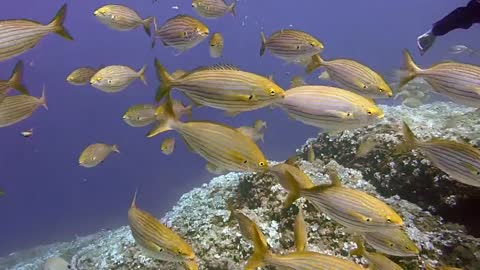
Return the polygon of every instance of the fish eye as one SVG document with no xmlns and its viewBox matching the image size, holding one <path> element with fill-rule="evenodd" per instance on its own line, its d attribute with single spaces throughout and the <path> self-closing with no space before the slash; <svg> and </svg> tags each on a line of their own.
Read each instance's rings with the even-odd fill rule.
<svg viewBox="0 0 480 270">
<path fill-rule="evenodd" d="M 259 166 L 263 167 L 264 165 L 265 167 L 265 164 L 262 160 L 260 163 L 259 161 Z"/>
<path fill-rule="evenodd" d="M 378 87 L 378 90 L 383 93 L 384 91 L 385 93 L 385 89 L 381 88 L 382 87 Z"/>
<path fill-rule="evenodd" d="M 209 45 L 212 47 L 214 47 L 216 45 L 212 43 L 212 44 Z"/>
<path fill-rule="evenodd" d="M 387 223 L 392 223 L 392 219 L 389 217 L 387 217 Z"/>
<path fill-rule="evenodd" d="M 108 80 L 107 81 L 108 84 L 112 84 L 113 81 L 110 79 Z"/>
<path fill-rule="evenodd" d="M 253 95 L 251 95 L 247 98 L 250 100 L 254 99 L 253 98 Z"/>
<path fill-rule="evenodd" d="M 186 32 L 183 32 L 183 36 L 186 37 L 188 36 L 188 32 L 184 31 Z"/>
<path fill-rule="evenodd" d="M 370 218 L 366 218 L 365 221 L 367 222 L 371 222 L 373 220 Z"/>
<path fill-rule="evenodd" d="M 409 246 L 405 246 L 406 251 L 407 250 L 410 250 Z"/>
<path fill-rule="evenodd" d="M 296 48 L 298 51 L 300 49 L 300 45 L 297 45 Z"/>
<path fill-rule="evenodd" d="M 316 47 L 316 43 L 315 42 L 311 42 L 310 44 L 312 47 Z"/>
<path fill-rule="evenodd" d="M 244 164 L 248 164 L 246 163 L 249 161 L 245 160 L 243 162 Z"/>
<path fill-rule="evenodd" d="M 270 90 L 270 95 L 272 96 L 276 95 L 276 91 L 273 89 Z"/>
<path fill-rule="evenodd" d="M 367 110 L 367 113 L 368 115 L 372 115 L 372 111 L 371 110 Z"/>
<path fill-rule="evenodd" d="M 389 245 L 390 247 L 394 247 L 394 244 L 390 242 Z M 408 248 L 407 247 L 407 249 L 408 249 Z"/>
</svg>

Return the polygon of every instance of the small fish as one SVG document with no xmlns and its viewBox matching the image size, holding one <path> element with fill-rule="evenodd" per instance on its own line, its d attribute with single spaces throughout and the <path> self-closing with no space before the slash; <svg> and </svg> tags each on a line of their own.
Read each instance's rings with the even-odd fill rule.
<svg viewBox="0 0 480 270">
<path fill-rule="evenodd" d="M 180 122 L 173 113 L 170 95 L 167 95 L 165 109 L 165 113 L 166 119 L 159 122 L 147 135 L 147 137 L 152 137 L 163 132 L 170 130 L 174 130 L 181 135 L 191 151 L 198 154 L 215 167 L 226 171 L 249 172 L 265 172 L 268 168 L 268 163 L 264 155 L 257 145 L 248 137 L 244 135 L 236 129 L 225 125 L 206 121 L 200 121 Z"/>
<path fill-rule="evenodd" d="M 307 161 L 311 163 L 313 163 L 315 160 L 315 153 L 313 147 L 312 143 L 311 145 L 310 143 L 307 148 Z"/>
<path fill-rule="evenodd" d="M 356 151 L 355 158 L 355 159 L 360 158 L 362 158 L 366 156 L 378 146 L 379 146 L 379 142 L 373 137 L 369 137 L 359 145 Z"/>
<path fill-rule="evenodd" d="M 290 88 L 294 88 L 306 85 L 306 83 L 303 77 L 301 76 L 295 76 L 291 79 L 290 84 Z"/>
<path fill-rule="evenodd" d="M 433 88 L 435 92 L 447 97 L 456 103 L 476 108 L 480 108 L 480 66 L 455 62 L 454 61 L 438 63 L 426 69 L 422 69 L 415 64 L 408 50 L 404 50 L 404 65 L 406 70 L 400 81 L 399 89 L 415 78 L 418 77 L 422 78 Z"/>
<path fill-rule="evenodd" d="M 219 32 L 215 33 L 211 36 L 209 43 L 210 49 L 209 47 L 210 56 L 213 58 L 218 58 L 222 56 L 223 49 L 224 45 L 224 41 L 223 37 Z M 222 0 L 218 0 L 220 1 Z"/>
<path fill-rule="evenodd" d="M 153 216 L 147 212 L 136 207 L 136 192 L 128 212 L 129 226 L 133 237 L 136 243 L 144 254 L 150 257 L 164 261 L 183 263 L 186 270 L 197 270 L 198 266 L 195 262 L 196 255 L 190 245 L 171 229 L 164 225 Z"/>
<path fill-rule="evenodd" d="M 228 5 L 226 4 L 225 0 L 192 0 L 192 6 L 197 13 L 204 18 L 212 19 L 221 17 L 225 15 L 225 13 L 230 12 L 235 17 L 235 12 L 236 0 L 233 0 L 232 4 Z"/>
<path fill-rule="evenodd" d="M 161 150 L 163 154 L 168 155 L 172 154 L 174 150 L 175 146 L 175 138 L 171 137 L 172 138 L 168 138 L 164 139 L 161 145 Z"/>
<path fill-rule="evenodd" d="M 150 104 L 138 104 L 130 107 L 125 113 L 122 118 L 129 125 L 133 127 L 141 127 L 146 126 L 153 123 L 156 119 L 155 112 L 155 106 Z"/>
<path fill-rule="evenodd" d="M 8 80 L 0 80 L 0 103 L 6 98 L 8 94 L 11 89 L 15 89 L 16 90 L 20 93 L 25 95 L 29 95 L 29 92 L 25 87 L 22 82 L 23 72 L 23 63 L 22 61 L 18 61 L 14 68 L 12 74 Z"/>
<path fill-rule="evenodd" d="M 90 84 L 94 87 L 105 92 L 113 93 L 123 90 L 129 86 L 135 79 L 140 78 L 145 85 L 147 84 L 144 73 L 145 73 L 146 65 L 145 65 L 137 72 L 127 66 L 117 65 L 113 65 L 102 68 L 94 74 L 90 80 Z"/>
<path fill-rule="evenodd" d="M 333 87 L 316 85 L 309 85 L 295 88 L 286 91 L 285 98 L 275 104 L 287 112 L 290 117 L 305 124 L 321 128 L 325 131 L 332 133 L 349 129 L 370 125 L 384 118 L 384 113 L 373 101 L 362 96 L 349 91 Z"/>
<path fill-rule="evenodd" d="M 63 24 L 66 14 L 67 6 L 65 3 L 57 13 L 50 23 L 46 25 L 40 23 L 32 20 L 24 19 L 4 20 L 0 21 L 0 61 L 6 60 L 21 54 L 36 46 L 36 45 L 43 37 L 52 32 L 57 34 L 68 40 L 73 40 L 73 39 L 64 27 Z"/>
<path fill-rule="evenodd" d="M 307 230 L 307 226 L 305 222 L 301 208 L 299 208 L 299 210 L 295 220 L 294 231 L 294 235 L 296 251 L 298 252 L 302 252 L 307 250 L 307 241 L 308 235 Z"/>
<path fill-rule="evenodd" d="M 41 106 L 45 107 L 47 109 L 45 93 L 45 86 L 42 92 L 42 96 L 39 98 L 27 95 L 23 95 L 7 96 L 0 105 L 0 127 L 4 127 L 12 125 L 17 123 L 31 116 L 36 109 Z"/>
<path fill-rule="evenodd" d="M 373 232 L 363 232 L 362 235 L 368 243 L 374 248 L 380 252 L 390 255 L 394 256 L 405 257 L 417 256 L 420 252 L 418 248 L 415 244 L 404 231 L 400 228 L 395 228 L 391 229 L 385 230 L 380 230 Z"/>
<path fill-rule="evenodd" d="M 264 140 L 264 130 L 260 124 L 256 124 L 258 125 L 257 127 L 255 122 L 253 126 L 254 127 L 244 126 L 237 128 L 238 132 L 239 131 L 246 136 L 250 137 L 254 142 L 258 141 L 259 140 L 263 142 Z"/>
<path fill-rule="evenodd" d="M 32 136 L 33 134 L 33 128 L 30 128 L 29 130 L 21 132 L 21 135 L 26 138 L 28 138 Z"/>
<path fill-rule="evenodd" d="M 43 270 L 67 270 L 71 269 L 71 267 L 67 261 L 60 257 L 53 257 L 46 260 L 44 266 L 43 265 Z"/>
<path fill-rule="evenodd" d="M 314 55 L 318 54 L 323 50 L 324 46 L 318 39 L 305 32 L 297 30 L 285 29 L 286 30 L 281 30 L 274 33 L 267 39 L 262 31 L 261 34 L 261 43 L 260 55 L 261 57 L 268 48 L 271 54 L 289 63 L 302 63 L 309 59 Z"/>
<path fill-rule="evenodd" d="M 450 178 L 457 181 L 470 186 L 480 187 L 480 151 L 469 143 L 457 142 L 449 140 L 434 138 L 426 142 L 422 142 L 417 139 L 407 124 L 404 122 L 403 127 L 403 131 L 405 139 L 404 143 L 398 146 L 396 153 L 401 154 L 416 148 L 426 155 L 432 164 L 450 176 Z"/>
<path fill-rule="evenodd" d="M 100 143 L 96 143 L 90 145 L 84 149 L 79 158 L 79 165 L 83 167 L 89 168 L 94 167 L 103 162 L 109 154 L 113 152 L 120 153 L 116 145 L 111 145 Z"/>
<path fill-rule="evenodd" d="M 308 175 L 307 175 L 301 170 L 297 167 L 293 165 L 287 160 L 287 162 L 278 164 L 270 167 L 269 172 L 273 174 L 279 181 L 280 185 L 288 190 L 295 188 L 291 186 L 291 182 L 295 181 L 298 186 L 303 189 L 309 189 L 315 186 L 313 182 Z M 284 203 L 284 207 L 287 208 L 297 199 L 293 193 L 289 193 Z"/>
<path fill-rule="evenodd" d="M 126 31 L 134 29 L 141 25 L 143 26 L 146 33 L 150 36 L 151 34 L 150 27 L 153 17 L 147 17 L 146 19 L 142 19 L 135 11 L 127 7 L 120 5 L 114 5 L 110 4 L 101 7 L 94 11 L 94 15 L 98 20 L 112 29 L 122 31 Z"/>
<path fill-rule="evenodd" d="M 97 69 L 89 67 L 80 67 L 71 72 L 67 77 L 66 81 L 73 85 L 84 85 L 90 82 L 91 78 L 97 73 L 99 69 Z"/>
<path fill-rule="evenodd" d="M 366 258 L 370 265 L 369 264 L 370 269 L 394 270 L 403 270 L 403 268 L 385 256 L 379 253 L 369 252 L 366 250 L 363 241 L 360 237 L 356 236 L 355 240 L 357 248 L 351 251 L 350 254 L 358 256 L 362 256 Z"/>
<path fill-rule="evenodd" d="M 209 35 L 209 30 L 207 26 L 193 17 L 186 15 L 178 15 L 167 20 L 162 26 L 158 27 L 155 19 L 154 18 L 155 33 L 155 37 L 159 38 L 165 46 L 172 47 L 179 51 L 181 53 L 195 47 Z M 155 42 L 151 45 L 154 46 Z"/>
<path fill-rule="evenodd" d="M 172 103 L 173 111 L 174 115 L 179 119 L 184 115 L 187 115 L 190 119 L 192 116 L 192 105 L 185 106 L 183 103 L 177 100 L 172 99 Z M 166 114 L 166 104 L 165 102 L 161 104 L 155 109 L 155 119 L 159 121 L 164 120 L 165 120 L 169 117 Z"/>
<path fill-rule="evenodd" d="M 447 50 L 452 54 L 459 54 L 466 53 L 470 55 L 475 54 L 480 55 L 480 53 L 478 50 L 474 50 L 465 45 L 455 45 L 451 47 Z"/>
<path fill-rule="evenodd" d="M 354 189 L 343 187 L 336 172 L 328 172 L 332 183 L 330 184 L 319 185 L 311 188 L 302 188 L 297 181 L 295 181 L 293 176 L 286 177 L 287 183 L 284 187 L 289 193 L 288 197 L 292 202 L 301 196 L 308 200 L 320 211 L 326 214 L 333 220 L 349 229 L 352 229 L 359 232 L 365 232 L 382 230 L 399 227 L 403 225 L 403 220 L 392 208 L 382 201 L 364 192 Z"/>
<path fill-rule="evenodd" d="M 356 61 L 348 59 L 338 59 L 327 61 L 323 60 L 318 54 L 312 57 L 312 61 L 307 68 L 307 73 L 311 72 L 318 67 L 322 66 L 326 70 L 318 77 L 321 79 L 331 79 L 333 80 L 343 87 L 364 96 L 372 98 L 389 98 L 393 96 L 393 93 L 391 88 L 381 76 L 370 68 Z"/>
<path fill-rule="evenodd" d="M 261 131 L 262 129 L 267 127 L 267 125 L 265 121 L 261 120 L 256 120 L 253 125 L 254 129 L 258 130 L 256 131 Z"/>
<path fill-rule="evenodd" d="M 227 111 L 227 114 L 232 115 L 261 108 L 271 104 L 283 98 L 285 94 L 284 90 L 276 84 L 265 77 L 252 73 L 240 70 L 239 68 L 229 65 L 217 65 L 198 68 L 177 79 L 172 78 L 156 58 L 155 64 L 161 83 L 157 91 L 156 101 L 160 101 L 173 88 L 179 89 L 183 93 L 196 104 L 203 105 L 218 109 Z"/>
</svg>

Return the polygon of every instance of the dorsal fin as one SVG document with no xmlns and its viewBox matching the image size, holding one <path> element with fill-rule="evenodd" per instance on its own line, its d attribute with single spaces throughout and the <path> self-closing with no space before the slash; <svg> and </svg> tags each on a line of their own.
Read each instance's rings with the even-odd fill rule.
<svg viewBox="0 0 480 270">
<path fill-rule="evenodd" d="M 170 19 L 167 20 L 167 22 L 169 22 L 173 20 L 176 20 L 182 18 L 187 18 L 195 20 L 198 20 L 193 17 L 189 15 L 183 14 L 179 14 L 175 16 L 170 18 Z"/>
<path fill-rule="evenodd" d="M 204 66 L 198 67 L 188 73 L 192 73 L 197 71 L 208 70 L 233 70 L 240 71 L 240 68 L 234 65 L 228 64 L 215 64 L 217 65 L 208 66 Z"/>
<path fill-rule="evenodd" d="M 331 181 L 331 185 L 334 186 L 342 186 L 340 177 L 339 176 L 337 171 L 333 169 L 329 169 L 327 172 Z"/>
</svg>

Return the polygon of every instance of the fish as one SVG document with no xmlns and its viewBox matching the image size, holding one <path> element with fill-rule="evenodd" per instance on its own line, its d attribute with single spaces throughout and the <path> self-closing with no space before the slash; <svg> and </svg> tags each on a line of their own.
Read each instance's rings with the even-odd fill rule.
<svg viewBox="0 0 480 270">
<path fill-rule="evenodd" d="M 8 80 L 0 80 L 0 103 L 7 97 L 10 90 L 13 89 L 17 90 L 20 94 L 29 95 L 29 92 L 23 84 L 22 82 L 23 72 L 23 63 L 20 59 L 16 64 L 13 70 L 12 74 Z"/>
<path fill-rule="evenodd" d="M 252 127 L 248 126 L 243 126 L 236 129 L 246 136 L 250 137 L 250 138 L 255 142 L 259 140 L 263 142 L 264 140 L 264 132 L 263 125 L 261 124 L 254 123 Z M 258 120 L 261 121 L 263 120 Z"/>
<path fill-rule="evenodd" d="M 171 97 L 167 94 L 165 110 L 167 118 L 159 122 L 146 136 L 151 137 L 169 130 L 173 130 L 179 133 L 182 137 L 190 150 L 204 158 L 210 168 L 231 172 L 265 172 L 268 168 L 268 163 L 263 153 L 251 138 L 244 135 L 235 128 L 222 124 L 206 121 L 197 121 L 181 122 L 175 116 L 172 110 Z"/>
<path fill-rule="evenodd" d="M 480 52 L 477 50 L 472 49 L 465 45 L 459 44 L 460 45 L 456 45 L 449 47 L 448 51 L 452 54 L 459 54 L 466 53 L 470 55 L 475 54 L 480 55 Z"/>
<path fill-rule="evenodd" d="M 155 105 L 149 104 L 138 104 L 130 107 L 128 109 L 124 114 L 122 118 L 129 125 L 133 127 L 143 127 L 151 124 L 156 121 L 155 110 L 156 110 Z"/>
<path fill-rule="evenodd" d="M 324 60 L 318 54 L 313 56 L 311 61 L 306 70 L 308 74 L 318 67 L 322 67 L 326 70 L 318 77 L 321 79 L 331 79 L 347 90 L 351 90 L 360 95 L 375 99 L 385 98 L 389 98 L 393 96 L 392 89 L 382 76 L 370 68 L 356 61 L 348 59 L 336 59 L 328 61 Z"/>
<path fill-rule="evenodd" d="M 125 6 L 121 5 L 117 5 L 109 4 L 101 7 L 94 11 L 94 15 L 99 21 L 112 29 L 122 31 L 126 31 L 134 29 L 141 25 L 145 28 L 144 29 L 148 36 L 151 36 L 150 26 L 153 20 L 153 17 L 148 17 L 144 19 L 139 16 L 137 12 Z"/>
<path fill-rule="evenodd" d="M 249 111 L 261 108 L 269 105 L 281 99 L 285 96 L 285 91 L 279 86 L 265 77 L 252 73 L 240 70 L 239 68 L 229 65 L 217 65 L 197 68 L 178 79 L 172 78 L 156 58 L 155 61 L 156 70 L 161 83 L 157 91 L 156 100 L 158 102 L 168 93 L 174 88 L 178 89 L 196 104 L 202 105 L 226 111 L 228 115 L 235 115 L 241 112 Z"/>
<path fill-rule="evenodd" d="M 84 149 L 79 157 L 79 165 L 83 167 L 90 168 L 94 167 L 101 163 L 113 152 L 120 153 L 118 149 L 117 145 L 112 145 L 101 143 L 95 143 L 88 146 Z"/>
<path fill-rule="evenodd" d="M 174 115 L 179 119 L 184 115 L 187 115 L 190 119 L 192 116 L 192 105 L 185 106 L 183 103 L 177 100 L 172 99 L 172 106 Z M 155 109 L 155 117 L 157 121 L 159 121 L 167 119 L 168 117 L 166 114 L 166 104 L 165 102 L 161 104 Z"/>
<path fill-rule="evenodd" d="M 71 84 L 74 85 L 84 85 L 90 82 L 91 78 L 97 73 L 99 69 L 97 69 L 90 67 L 80 67 L 71 72 L 67 77 L 66 81 Z"/>
<path fill-rule="evenodd" d="M 261 120 L 256 120 L 253 125 L 254 129 L 258 131 L 261 131 L 262 129 L 267 127 L 267 125 L 265 121 Z"/>
<path fill-rule="evenodd" d="M 192 0 L 192 7 L 197 13 L 199 15 L 204 18 L 211 19 L 218 18 L 224 16 L 228 12 L 235 16 L 236 0 L 235 0 L 229 5 L 226 4 L 225 0 Z"/>
<path fill-rule="evenodd" d="M 392 208 L 382 201 L 362 191 L 345 187 L 343 187 L 339 178 L 336 172 L 328 172 L 332 183 L 330 184 L 319 185 L 311 188 L 302 188 L 292 175 L 285 178 L 288 184 L 282 185 L 282 181 L 279 183 L 289 192 L 288 198 L 292 202 L 301 196 L 309 201 L 320 211 L 326 214 L 333 220 L 347 228 L 360 232 L 365 232 L 382 230 L 400 227 L 403 225 L 403 220 Z M 286 172 L 287 176 L 290 172 Z"/>
<path fill-rule="evenodd" d="M 43 267 L 43 270 L 67 270 L 71 269 L 71 267 L 67 261 L 60 257 L 51 257 L 45 261 L 45 263 Z"/>
<path fill-rule="evenodd" d="M 299 252 L 297 251 L 280 255 L 274 254 L 270 251 L 267 243 L 264 239 L 263 233 L 261 231 L 257 226 L 250 225 L 250 230 L 241 230 L 242 233 L 246 231 L 250 234 L 248 235 L 243 234 L 246 239 L 251 238 L 251 242 L 253 242 L 254 250 L 252 255 L 248 260 L 243 269 L 248 270 L 252 270 L 268 265 L 295 270 L 309 270 L 313 269 L 332 270 L 364 270 L 364 268 L 353 262 L 333 256 L 320 254 L 315 252 L 305 251 Z"/>
<path fill-rule="evenodd" d="M 359 145 L 357 148 L 355 155 L 355 159 L 360 158 L 362 158 L 366 156 L 378 146 L 379 146 L 379 142 L 373 137 L 371 136 L 361 143 Z"/>
<path fill-rule="evenodd" d="M 209 49 L 210 56 L 213 58 L 218 58 L 222 56 L 223 49 L 224 45 L 224 41 L 223 37 L 219 32 L 215 33 L 211 36 L 209 43 L 210 48 Z M 223 0 L 218 0 L 221 1 Z"/>
<path fill-rule="evenodd" d="M 7 96 L 0 105 L 0 127 L 4 127 L 12 125 L 30 117 L 33 113 L 38 107 L 42 106 L 46 109 L 48 109 L 46 102 L 45 87 L 43 87 L 42 94 L 39 98 L 28 95 L 23 95 Z"/>
<path fill-rule="evenodd" d="M 183 263 L 186 269 L 193 270 L 197 270 L 198 267 L 195 261 L 196 256 L 191 246 L 176 233 L 174 231 L 163 224 L 152 215 L 136 206 L 136 199 L 137 193 L 136 191 L 130 207 L 128 211 L 128 220 L 131 233 L 137 245 L 141 249 L 142 253 L 150 257 L 164 261 Z"/>
<path fill-rule="evenodd" d="M 361 256 L 366 258 L 370 265 L 369 266 L 370 269 L 393 270 L 403 270 L 403 268 L 382 254 L 374 252 L 368 252 L 365 248 L 363 241 L 359 236 L 355 236 L 355 240 L 357 248 L 350 252 L 352 255 Z"/>
<path fill-rule="evenodd" d="M 295 220 L 294 231 L 295 246 L 297 252 L 301 252 L 306 251 L 307 247 L 307 239 L 308 237 L 307 228 L 301 208 L 299 208 L 299 210 Z"/>
<path fill-rule="evenodd" d="M 313 163 L 315 160 L 315 153 L 313 147 L 312 143 L 311 145 L 310 143 L 307 148 L 307 161 L 311 163 Z"/>
<path fill-rule="evenodd" d="M 171 47 L 177 50 L 179 54 L 188 50 L 196 46 L 206 38 L 209 34 L 209 30 L 207 26 L 200 21 L 191 16 L 181 14 L 167 20 L 162 26 L 158 27 L 155 19 L 154 18 L 155 37 L 160 39 L 164 46 Z M 155 46 L 155 42 L 151 46 Z"/>
<path fill-rule="evenodd" d="M 393 229 L 375 231 L 373 232 L 366 232 L 360 233 L 367 242 L 370 245 L 378 251 L 389 255 L 403 257 L 408 257 L 417 256 L 420 252 L 417 246 L 401 228 L 391 228 Z"/>
<path fill-rule="evenodd" d="M 400 144 L 395 151 L 396 154 L 402 154 L 410 151 L 413 149 L 418 149 L 431 161 L 433 165 L 449 175 L 450 178 L 464 184 L 477 187 L 480 187 L 480 151 L 471 144 L 463 142 L 458 142 L 444 139 L 436 138 L 423 142 L 417 139 L 405 121 L 403 124 L 404 143 Z"/>
<path fill-rule="evenodd" d="M 362 96 L 349 91 L 334 87 L 315 85 L 309 85 L 294 88 L 286 91 L 285 98 L 274 104 L 284 110 L 292 118 L 305 124 L 321 128 L 327 132 L 333 133 L 344 130 L 367 126 L 383 119 L 384 113 L 373 101 Z"/>
<path fill-rule="evenodd" d="M 30 128 L 29 130 L 21 132 L 20 134 L 24 137 L 27 138 L 31 137 L 33 134 L 33 128 Z"/>
<path fill-rule="evenodd" d="M 404 58 L 404 65 L 405 71 L 400 80 L 399 89 L 406 85 L 410 81 L 418 77 L 422 78 L 432 87 L 435 92 L 448 98 L 454 102 L 463 105 L 471 107 L 480 108 L 480 66 L 455 62 L 452 61 L 435 64 L 426 69 L 422 69 L 416 65 L 408 50 L 403 50 Z"/>
<path fill-rule="evenodd" d="M 303 77 L 301 76 L 296 76 L 292 77 L 292 78 L 290 82 L 290 88 L 293 88 L 302 86 L 306 85 L 306 83 Z"/>
<path fill-rule="evenodd" d="M 172 138 L 168 138 L 164 139 L 161 145 L 161 150 L 163 154 L 168 155 L 172 154 L 174 150 L 175 144 L 175 138 L 171 137 Z"/>
<path fill-rule="evenodd" d="M 291 181 L 295 181 L 297 186 L 303 189 L 309 189 L 315 187 L 313 182 L 308 175 L 305 174 L 302 170 L 297 167 L 293 165 L 288 161 L 285 163 L 280 163 L 269 168 L 269 172 L 275 176 L 278 180 L 281 186 L 288 190 L 295 189 L 291 185 Z M 292 193 L 288 193 L 288 195 L 284 202 L 283 207 L 287 208 L 298 198 Z"/>
<path fill-rule="evenodd" d="M 283 29 L 285 30 L 280 30 L 274 33 L 267 39 L 262 31 L 260 34 L 261 40 L 260 56 L 263 56 L 266 50 L 268 49 L 272 55 L 279 58 L 288 63 L 302 63 L 309 59 L 314 55 L 318 54 L 323 51 L 324 46 L 322 42 L 308 33 L 302 31 L 289 29 Z"/>
<path fill-rule="evenodd" d="M 63 25 L 65 18 L 68 5 L 64 4 L 55 15 L 51 22 L 45 25 L 32 20 L 24 19 L 0 20 L 0 61 L 4 61 L 19 55 L 31 49 L 45 36 L 50 33 L 55 33 L 68 40 L 74 40 Z"/>
<path fill-rule="evenodd" d="M 143 83 L 147 85 L 145 77 L 146 64 L 137 72 L 131 68 L 127 66 L 117 65 L 112 65 L 103 68 L 96 72 L 90 79 L 90 83 L 94 88 L 110 93 L 118 92 L 128 87 L 135 79 L 140 78 Z"/>
</svg>

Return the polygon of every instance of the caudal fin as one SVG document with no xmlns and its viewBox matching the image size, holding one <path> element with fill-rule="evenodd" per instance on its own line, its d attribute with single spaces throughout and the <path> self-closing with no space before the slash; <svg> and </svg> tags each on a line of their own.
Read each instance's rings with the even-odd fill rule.
<svg viewBox="0 0 480 270">
<path fill-rule="evenodd" d="M 321 58 L 319 54 L 317 54 L 313 56 L 312 55 L 310 63 L 307 65 L 306 69 L 306 73 L 308 74 L 312 72 L 323 64 L 324 60 Z"/>
<path fill-rule="evenodd" d="M 363 243 L 363 241 L 360 236 L 356 235 L 354 236 L 354 240 L 357 246 L 357 248 L 350 251 L 350 253 L 351 255 L 362 256 L 364 255 L 366 251 L 365 247 Z"/>
<path fill-rule="evenodd" d="M 145 78 L 145 73 L 147 65 L 144 65 L 138 73 L 139 76 L 142 81 L 145 85 L 147 85 L 146 76 Z"/>
<path fill-rule="evenodd" d="M 169 93 L 167 93 L 165 101 L 162 105 L 165 113 L 165 118 L 160 120 L 147 134 L 147 137 L 152 137 L 159 134 L 173 129 L 172 125 L 178 121 L 177 117 L 173 111 L 173 104 Z"/>
<path fill-rule="evenodd" d="M 264 52 L 265 54 L 266 44 L 266 38 L 263 32 L 261 32 L 260 35 L 261 41 L 260 56 L 263 56 Z"/>
<path fill-rule="evenodd" d="M 393 153 L 396 155 L 401 155 L 406 153 L 410 151 L 415 148 L 417 143 L 417 139 L 406 122 L 403 122 L 403 126 L 404 142 L 397 146 Z"/>
<path fill-rule="evenodd" d="M 66 15 L 67 8 L 67 4 L 64 4 L 56 14 L 52 21 L 48 24 L 54 29 L 52 31 L 59 35 L 68 40 L 73 40 L 73 38 L 68 32 L 63 25 Z"/>
<path fill-rule="evenodd" d="M 156 96 L 155 98 L 156 102 L 160 102 L 166 95 L 166 94 L 170 92 L 171 88 L 172 81 L 173 79 L 164 67 L 158 60 L 159 59 L 155 58 L 154 62 L 155 68 L 156 66 L 157 75 L 160 81 L 160 84 L 157 90 Z"/>
<path fill-rule="evenodd" d="M 47 111 L 48 109 L 46 100 L 45 89 L 45 85 L 43 85 L 42 94 L 40 98 L 39 99 L 39 104 L 43 106 Z"/>
<path fill-rule="evenodd" d="M 120 152 L 117 145 L 113 144 L 115 145 L 112 145 L 112 151 L 117 153 L 121 153 Z"/>
<path fill-rule="evenodd" d="M 422 70 L 415 64 L 411 55 L 407 49 L 403 49 L 404 61 L 404 68 L 406 72 L 403 75 L 401 79 L 400 77 L 399 89 L 401 88 L 416 77 L 418 73 L 418 72 Z"/>
<path fill-rule="evenodd" d="M 260 230 L 256 224 L 253 224 L 251 234 L 254 247 L 254 251 L 252 255 L 248 260 L 244 268 L 244 270 L 254 270 L 258 267 L 261 267 L 265 265 L 265 257 L 269 255 L 270 253 L 266 242 L 262 232 Z"/>
<path fill-rule="evenodd" d="M 234 1 L 228 8 L 229 12 L 232 13 L 233 16 L 236 16 L 235 8 L 236 6 L 236 0 L 234 0 Z"/>
<path fill-rule="evenodd" d="M 151 29 L 150 31 L 151 24 L 154 19 L 154 17 L 149 17 L 144 20 L 143 21 L 143 25 L 144 29 L 148 36 L 151 36 Z"/>
<path fill-rule="evenodd" d="M 29 92 L 25 87 L 22 82 L 23 72 L 23 63 L 22 61 L 18 61 L 16 65 L 8 82 L 9 86 L 14 89 L 25 95 L 29 95 Z"/>
</svg>

